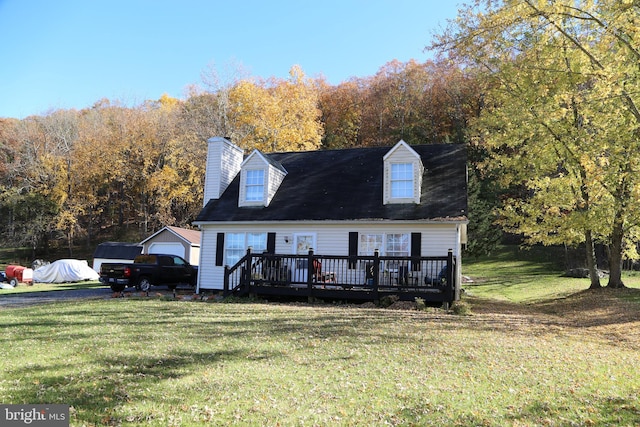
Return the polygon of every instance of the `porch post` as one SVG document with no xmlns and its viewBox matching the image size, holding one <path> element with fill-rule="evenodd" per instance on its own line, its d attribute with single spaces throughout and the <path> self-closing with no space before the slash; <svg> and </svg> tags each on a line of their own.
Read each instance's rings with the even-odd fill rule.
<svg viewBox="0 0 640 427">
<path fill-rule="evenodd" d="M 448 304 L 453 303 L 454 299 L 456 285 L 455 281 L 456 279 L 455 274 L 456 268 L 454 262 L 453 250 L 449 248 L 447 258 L 447 278 L 446 301 Z"/>
<path fill-rule="evenodd" d="M 309 304 L 314 302 L 313 291 L 313 284 L 314 268 L 313 266 L 314 252 L 313 248 L 310 248 L 308 253 L 307 264 L 307 280 L 308 300 Z"/>
<path fill-rule="evenodd" d="M 229 270 L 229 266 L 225 264 L 224 269 L 223 288 L 223 294 L 225 297 L 229 295 L 229 277 L 230 275 Z"/>
<path fill-rule="evenodd" d="M 242 280 L 242 284 L 247 288 L 250 292 L 252 283 L 251 284 L 252 270 L 251 262 L 252 258 L 251 256 L 252 250 L 252 246 L 248 246 L 245 258 L 245 265 L 241 280 Z"/>
<path fill-rule="evenodd" d="M 376 304 L 380 303 L 379 302 L 379 287 L 380 267 L 379 250 L 375 249 L 374 253 L 373 272 L 373 297 Z"/>
</svg>

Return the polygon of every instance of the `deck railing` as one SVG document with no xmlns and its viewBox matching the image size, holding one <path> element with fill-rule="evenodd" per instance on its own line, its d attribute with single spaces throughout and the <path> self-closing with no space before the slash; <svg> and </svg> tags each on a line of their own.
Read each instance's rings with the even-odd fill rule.
<svg viewBox="0 0 640 427">
<path fill-rule="evenodd" d="M 254 253 L 250 250 L 232 267 L 225 266 L 224 281 L 224 295 L 235 293 L 249 293 L 279 295 L 290 295 L 294 292 L 299 295 L 336 297 L 377 300 L 383 295 L 393 293 L 401 299 L 412 299 L 420 296 L 426 300 L 452 303 L 456 297 L 458 285 L 456 278 L 455 260 L 451 249 L 446 256 L 418 257 L 380 256 L 377 252 L 372 256 L 350 256 L 316 255 L 312 249 L 305 255 Z"/>
</svg>

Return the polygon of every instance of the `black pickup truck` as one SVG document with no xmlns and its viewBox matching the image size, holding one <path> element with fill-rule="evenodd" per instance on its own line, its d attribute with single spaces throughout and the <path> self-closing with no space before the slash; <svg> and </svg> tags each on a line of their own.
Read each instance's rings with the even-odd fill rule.
<svg viewBox="0 0 640 427">
<path fill-rule="evenodd" d="M 198 267 L 191 265 L 180 256 L 164 254 L 150 254 L 148 255 L 140 255 L 135 258 L 133 263 L 102 263 L 100 270 L 100 282 L 109 285 L 114 292 L 122 292 L 127 286 L 133 286 L 142 291 L 148 291 L 152 285 L 166 285 L 171 289 L 175 289 L 179 283 L 195 287 L 197 279 Z"/>
</svg>

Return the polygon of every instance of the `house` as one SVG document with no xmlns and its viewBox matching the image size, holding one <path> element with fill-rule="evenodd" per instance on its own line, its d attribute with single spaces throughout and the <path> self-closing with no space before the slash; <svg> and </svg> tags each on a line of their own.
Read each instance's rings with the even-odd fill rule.
<svg viewBox="0 0 640 427">
<path fill-rule="evenodd" d="M 466 149 L 463 145 L 449 144 L 411 146 L 401 140 L 395 146 L 307 152 L 265 153 L 256 150 L 246 156 L 242 150 L 225 138 L 215 137 L 208 140 L 207 168 L 204 193 L 206 204 L 194 222 L 202 231 L 198 292 L 221 290 L 225 287 L 225 266 L 236 266 L 250 248 L 253 253 L 290 254 L 299 258 L 290 258 L 285 278 L 277 283 L 304 283 L 310 276 L 309 263 L 300 258 L 317 254 L 326 255 L 332 263 L 341 257 L 349 261 L 341 264 L 339 277 L 334 277 L 335 282 L 346 283 L 348 279 L 365 284 L 369 280 L 362 257 L 383 256 L 389 257 L 384 268 L 384 275 L 394 275 L 399 284 L 397 256 L 410 261 L 427 257 L 443 257 L 450 251 L 455 262 L 451 271 L 456 283 L 460 284 L 461 248 L 466 241 L 467 213 L 467 190 Z M 424 268 L 415 262 L 410 270 L 420 270 L 414 286 L 423 285 L 428 279 Z"/>
<path fill-rule="evenodd" d="M 105 242 L 98 245 L 93 255 L 93 270 L 99 273 L 100 269 L 102 263 L 132 263 L 135 257 L 141 254 L 143 249 L 142 245 L 134 243 L 112 242 Z"/>
<path fill-rule="evenodd" d="M 166 254 L 177 255 L 183 258 L 193 265 L 198 265 L 200 258 L 201 232 L 198 230 L 194 230 L 171 226 L 167 226 L 140 242 L 144 254 Z"/>
</svg>

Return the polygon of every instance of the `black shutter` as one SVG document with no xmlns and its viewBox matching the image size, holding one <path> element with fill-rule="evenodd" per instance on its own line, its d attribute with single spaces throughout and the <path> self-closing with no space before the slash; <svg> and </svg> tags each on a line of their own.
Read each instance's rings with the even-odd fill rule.
<svg viewBox="0 0 640 427">
<path fill-rule="evenodd" d="M 218 266 L 223 266 L 224 258 L 224 233 L 217 233 L 216 255 L 215 265 Z"/>
<path fill-rule="evenodd" d="M 420 271 L 420 262 L 418 258 L 422 257 L 421 256 L 421 233 L 411 233 L 411 247 L 412 267 L 412 271 Z"/>
<path fill-rule="evenodd" d="M 348 253 L 349 257 L 348 266 L 349 269 L 355 269 L 357 265 L 358 245 L 358 232 L 349 232 L 348 249 Z"/>
<path fill-rule="evenodd" d="M 275 254 L 276 248 L 276 233 L 272 232 L 271 232 L 267 234 L 267 245 L 266 249 L 267 253 L 274 254 Z"/>
</svg>

